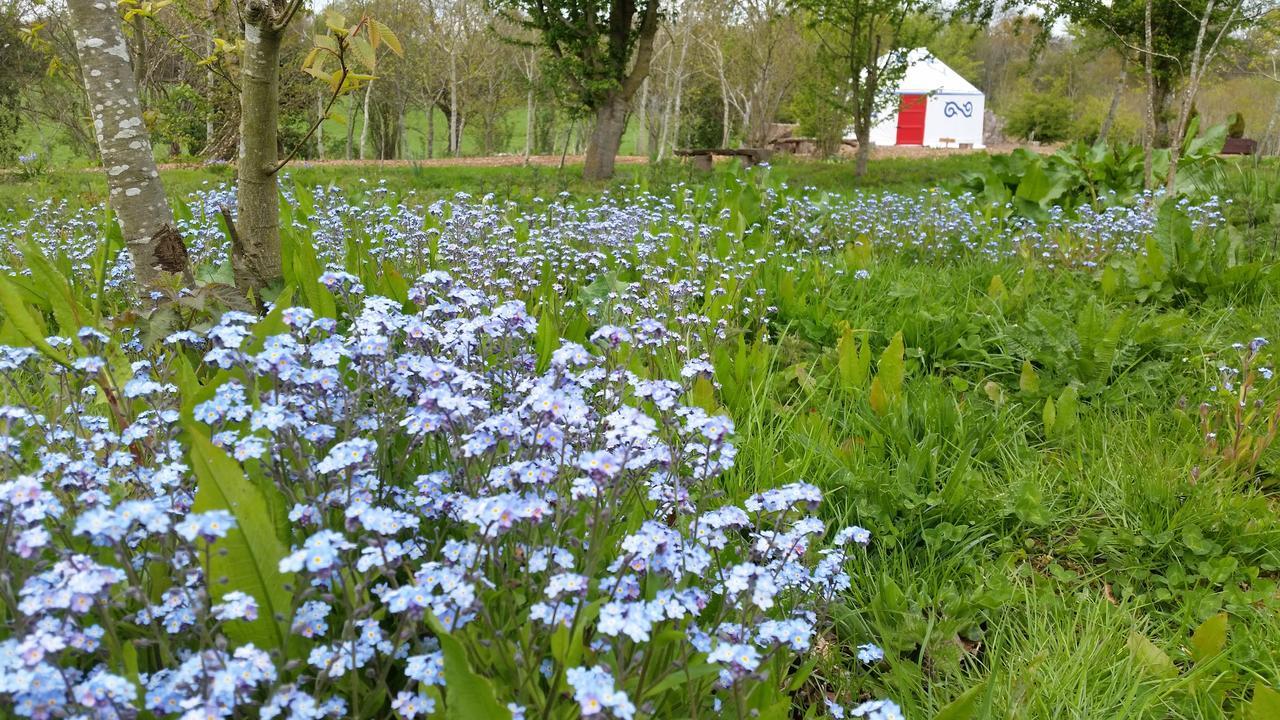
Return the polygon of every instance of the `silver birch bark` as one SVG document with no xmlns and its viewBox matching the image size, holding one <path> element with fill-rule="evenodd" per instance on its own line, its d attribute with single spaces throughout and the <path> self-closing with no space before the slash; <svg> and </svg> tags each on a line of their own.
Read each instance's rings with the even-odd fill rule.
<svg viewBox="0 0 1280 720">
<path fill-rule="evenodd" d="M 146 287 L 168 282 L 171 274 L 185 272 L 187 265 L 186 250 L 174 226 L 173 216 L 157 170 L 147 129 L 143 120 L 133 68 L 114 3 L 103 0 L 69 0 L 68 5 L 74 21 L 77 51 L 82 66 L 86 92 L 102 162 L 107 174 L 110 203 L 117 216 L 127 249 L 133 259 L 137 280 Z"/>
<path fill-rule="evenodd" d="M 1153 168 L 1153 156 L 1155 137 L 1155 94 L 1156 96 L 1153 60 L 1154 54 L 1152 8 L 1153 0 L 1146 0 L 1144 21 L 1145 29 L 1144 47 L 1146 94 L 1146 103 L 1144 137 L 1144 186 L 1150 188 L 1152 184 Z"/>
<path fill-rule="evenodd" d="M 366 86 L 363 102 L 363 122 L 359 140 L 359 160 L 366 160 L 366 147 L 368 142 L 370 125 L 370 110 L 371 94 L 374 81 L 370 80 Z"/>
</svg>

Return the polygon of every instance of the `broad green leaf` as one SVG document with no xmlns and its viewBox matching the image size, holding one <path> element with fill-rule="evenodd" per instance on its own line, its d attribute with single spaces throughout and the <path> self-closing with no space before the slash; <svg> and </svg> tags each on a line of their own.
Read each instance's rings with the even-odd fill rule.
<svg viewBox="0 0 1280 720">
<path fill-rule="evenodd" d="M 1034 395 L 1038 393 L 1040 389 L 1040 384 L 1039 377 L 1029 360 L 1024 360 L 1021 370 L 1019 381 L 1019 389 L 1025 394 L 1030 395 Z"/>
<path fill-rule="evenodd" d="M 1280 717 L 1280 692 L 1259 682 L 1254 683 L 1252 699 L 1246 709 L 1245 714 L 1246 720 L 1274 720 Z"/>
<path fill-rule="evenodd" d="M 375 48 L 379 43 L 384 44 L 393 52 L 399 56 L 403 56 L 403 47 L 400 41 L 394 32 L 386 25 L 374 19 L 370 18 L 368 21 L 371 37 L 375 37 L 379 40 L 374 43 Z"/>
<path fill-rule="evenodd" d="M 536 337 L 536 349 L 538 358 L 536 368 L 538 373 L 543 373 L 549 368 L 552 355 L 559 345 L 559 336 L 552 310 L 547 305 L 543 305 L 538 314 Z"/>
<path fill-rule="evenodd" d="M 904 353 L 904 342 L 903 333 L 900 331 L 895 334 L 882 354 L 877 367 L 877 378 L 881 380 L 882 390 L 889 399 L 896 399 L 901 393 L 905 376 Z"/>
<path fill-rule="evenodd" d="M 357 60 L 368 70 L 371 72 L 375 69 L 376 61 L 376 57 L 375 52 L 369 41 L 362 37 L 358 36 L 350 40 L 350 46 L 354 52 Z"/>
<path fill-rule="evenodd" d="M 1046 436 L 1054 436 L 1056 417 L 1056 409 L 1052 397 L 1047 397 L 1043 406 L 1042 417 L 1045 428 Z"/>
<path fill-rule="evenodd" d="M 1062 437 L 1076 426 L 1078 418 L 1078 393 L 1074 386 L 1064 388 L 1056 403 L 1056 420 L 1054 424 L 1054 432 L 1057 437 Z"/>
<path fill-rule="evenodd" d="M 1199 663 L 1222 652 L 1226 645 L 1228 628 L 1228 617 L 1226 613 L 1218 613 L 1205 620 L 1193 633 L 1191 639 L 1191 655 L 1194 662 Z"/>
<path fill-rule="evenodd" d="M 1000 273 L 992 276 L 987 289 L 987 295 L 998 304 L 1003 302 L 1009 293 Z"/>
<path fill-rule="evenodd" d="M 1131 631 L 1127 643 L 1131 656 L 1144 672 L 1160 678 L 1172 678 L 1178 675 L 1177 669 L 1167 654 L 1153 643 L 1144 635 L 1137 631 Z"/>
<path fill-rule="evenodd" d="M 843 333 L 837 345 L 837 363 L 841 386 L 848 390 L 863 386 L 869 372 L 870 355 L 868 344 L 864 339 L 860 344 L 852 328 L 846 328 Z"/>
<path fill-rule="evenodd" d="M 439 641 L 443 657 L 446 706 L 444 716 L 446 720 L 511 720 L 512 714 L 497 698 L 495 691 L 488 679 L 474 672 L 470 663 L 465 649 L 459 640 L 445 630 L 434 615 L 428 611 L 424 619 Z"/>
<path fill-rule="evenodd" d="M 46 341 L 47 332 L 43 323 L 37 314 L 32 313 L 23 300 L 20 292 L 8 277 L 0 274 L 0 307 L 4 312 L 10 326 L 15 330 L 30 344 L 48 358 L 65 367 L 69 366 L 69 362 L 64 354 Z"/>
<path fill-rule="evenodd" d="M 870 388 L 869 401 L 873 410 L 877 415 L 882 416 L 888 412 L 890 404 L 887 394 L 884 389 L 881 379 L 878 375 L 872 380 Z"/>
<path fill-rule="evenodd" d="M 242 591 L 253 596 L 259 605 L 259 617 L 253 622 L 229 622 L 225 631 L 234 640 L 265 648 L 278 647 L 285 653 L 288 636 L 277 617 L 287 617 L 292 596 L 285 586 L 293 582 L 293 575 L 279 572 L 279 562 L 287 552 L 276 535 L 267 500 L 263 497 L 261 488 L 248 481 L 237 463 L 209 440 L 204 431 L 192 422 L 186 422 L 183 427 L 190 443 L 190 460 L 198 482 L 193 512 L 221 509 L 231 511 L 237 526 L 215 544 L 215 552 L 210 553 L 207 573 L 211 594 L 216 599 L 232 591 Z"/>
</svg>

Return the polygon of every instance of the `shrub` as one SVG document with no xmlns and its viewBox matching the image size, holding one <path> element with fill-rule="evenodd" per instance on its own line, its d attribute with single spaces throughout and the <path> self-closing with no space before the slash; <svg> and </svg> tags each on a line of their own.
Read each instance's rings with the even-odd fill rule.
<svg viewBox="0 0 1280 720">
<path fill-rule="evenodd" d="M 1005 129 L 1008 134 L 1014 137 L 1043 142 L 1057 142 L 1068 138 L 1071 132 L 1074 106 L 1071 100 L 1060 93 L 1044 92 L 1030 92 L 1020 97 L 1008 112 Z"/>
</svg>

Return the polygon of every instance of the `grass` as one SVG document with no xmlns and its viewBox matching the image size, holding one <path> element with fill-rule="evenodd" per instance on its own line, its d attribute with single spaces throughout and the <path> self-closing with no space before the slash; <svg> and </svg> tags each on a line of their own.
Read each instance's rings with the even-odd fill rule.
<svg viewBox="0 0 1280 720">
<path fill-rule="evenodd" d="M 360 168 L 319 166 L 297 161 L 286 170 L 292 180 L 309 186 L 356 183 L 355 190 L 370 182 L 384 183 L 389 190 L 399 195 L 411 191 L 430 198 L 449 197 L 462 190 L 480 196 L 491 192 L 504 199 L 528 200 L 536 196 L 549 197 L 560 192 L 596 194 L 604 189 L 637 183 L 660 190 L 678 182 L 698 184 L 721 181 L 735 171 L 736 163 L 720 163 L 710 176 L 678 162 L 649 165 L 618 165 L 616 179 L 608 185 L 583 182 L 580 166 L 568 165 L 564 169 L 536 166 L 409 166 Z M 987 159 L 982 153 L 917 159 L 891 158 L 871 161 L 868 175 L 860 181 L 854 177 L 852 162 L 778 158 L 774 173 L 795 187 L 809 187 L 828 192 L 846 192 L 856 188 L 908 192 L 917 187 L 958 182 L 962 173 L 980 168 Z M 9 175 L 0 185 L 0 213 L 16 214 L 33 200 L 58 199 L 77 207 L 102 203 L 106 197 L 106 180 L 99 169 L 66 168 L 53 170 L 26 180 Z M 197 168 L 173 168 L 160 171 L 170 197 L 181 198 L 209 184 L 234 183 L 235 167 L 226 165 Z"/>
<path fill-rule="evenodd" d="M 732 498 L 802 478 L 825 489 L 827 521 L 870 527 L 876 540 L 851 571 L 854 586 L 842 602 L 831 644 L 813 685 L 895 698 L 910 718 L 960 718 L 1239 718 L 1262 687 L 1280 684 L 1280 502 L 1280 464 L 1272 448 L 1255 476 L 1232 475 L 1206 459 L 1195 407 L 1212 396 L 1216 365 L 1233 360 L 1230 345 L 1259 336 L 1280 340 L 1280 302 L 1274 254 L 1259 262 L 1261 278 L 1166 296 L 1104 291 L 1100 272 L 1047 269 L 1030 258 L 937 260 L 877 249 L 871 259 L 836 252 L 829 265 L 788 268 L 766 265 L 759 280 L 767 303 L 780 307 L 770 343 L 742 335 L 710 347 L 722 387 L 715 401 L 733 416 L 738 433 L 738 461 L 723 490 Z M 519 200 L 565 191 L 585 195 L 605 188 L 582 184 L 573 168 L 429 168 L 376 169 L 391 192 L 441 197 L 461 190 Z M 983 162 L 980 155 L 931 160 L 877 160 L 864 187 L 898 190 L 940 185 Z M 0 189 L 0 211 L 45 196 L 82 204 L 101 201 L 104 185 L 99 174 L 63 171 Z M 891 338 L 902 333 L 905 383 L 899 397 L 882 406 L 868 377 L 853 381 L 842 370 L 851 336 L 868 347 L 877 381 L 886 374 Z M 707 178 L 680 166 L 622 167 L 617 184 L 731 186 L 739 181 L 724 169 Z M 792 186 L 839 192 L 854 186 L 848 164 L 790 162 L 773 171 Z M 363 186 L 352 169 L 295 167 L 290 171 L 300 185 L 339 183 L 359 195 Z M 165 171 L 169 191 L 176 195 L 232 177 L 230 169 Z M 1229 618 L 1225 638 L 1214 652 L 1198 651 L 1194 632 L 1219 612 Z M 888 660 L 869 669 L 850 661 L 846 650 L 869 640 L 884 646 Z M 1063 419 L 1068 388 L 1079 398 L 1072 425 L 1048 420 L 1052 403 Z M 854 240 L 837 232 L 837 247 Z"/>
</svg>

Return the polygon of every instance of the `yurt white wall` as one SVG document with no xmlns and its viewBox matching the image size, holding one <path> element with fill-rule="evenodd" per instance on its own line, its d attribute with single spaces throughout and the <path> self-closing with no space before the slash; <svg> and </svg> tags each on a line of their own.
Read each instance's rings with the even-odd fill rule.
<svg viewBox="0 0 1280 720">
<path fill-rule="evenodd" d="M 930 147 L 957 147 L 961 144 L 968 144 L 976 148 L 983 148 L 984 97 L 980 95 L 969 95 L 935 94 L 929 98 L 926 113 L 926 120 L 924 132 L 924 145 Z M 948 138 L 949 142 L 944 143 L 943 138 Z"/>
</svg>

